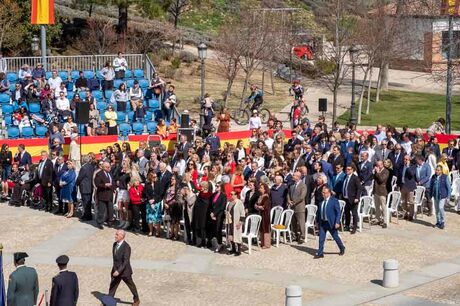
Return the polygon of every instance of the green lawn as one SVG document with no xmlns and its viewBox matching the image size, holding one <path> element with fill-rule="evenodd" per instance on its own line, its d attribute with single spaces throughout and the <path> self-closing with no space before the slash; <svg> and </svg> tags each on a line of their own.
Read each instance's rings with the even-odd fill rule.
<svg viewBox="0 0 460 306">
<path fill-rule="evenodd" d="M 371 99 L 370 111 L 369 115 L 365 115 L 367 101 L 363 101 L 361 124 L 365 126 L 373 126 L 377 124 L 389 124 L 397 127 L 401 127 L 407 125 L 412 128 L 420 127 L 424 129 L 429 127 L 433 121 L 440 117 L 445 118 L 446 100 L 445 95 L 408 92 L 392 90 L 381 93 L 379 102 L 375 102 Z M 452 103 L 452 130 L 460 130 L 460 96 L 454 96 Z M 342 124 L 349 120 L 349 110 L 339 117 L 339 122 Z M 376 99 L 374 90 L 372 93 L 372 99 Z M 358 110 L 358 103 L 356 107 Z"/>
</svg>

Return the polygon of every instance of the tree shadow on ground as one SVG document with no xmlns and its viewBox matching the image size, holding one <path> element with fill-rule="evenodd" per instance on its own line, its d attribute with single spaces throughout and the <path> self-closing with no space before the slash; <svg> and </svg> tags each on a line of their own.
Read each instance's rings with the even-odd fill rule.
<svg viewBox="0 0 460 306">
<path fill-rule="evenodd" d="M 112 297 L 112 296 L 102 293 L 98 291 L 94 291 L 90 293 L 101 302 L 103 306 L 110 306 L 120 304 L 132 305 L 132 302 L 122 301 L 120 299 Z"/>
</svg>

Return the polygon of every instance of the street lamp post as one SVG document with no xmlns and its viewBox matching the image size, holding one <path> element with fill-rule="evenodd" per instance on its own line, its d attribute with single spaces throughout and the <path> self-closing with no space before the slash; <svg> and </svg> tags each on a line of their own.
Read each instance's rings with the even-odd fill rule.
<svg viewBox="0 0 460 306">
<path fill-rule="evenodd" d="M 31 42 L 31 47 L 33 55 L 37 55 L 37 54 L 39 50 L 39 38 L 35 35 L 33 35 Z"/>
<path fill-rule="evenodd" d="M 352 45 L 349 49 L 350 61 L 351 59 L 352 65 L 352 95 L 351 99 L 350 116 L 350 122 L 354 124 L 358 123 L 357 122 L 356 112 L 355 97 L 355 72 L 356 56 L 359 50 L 357 49 L 355 45 Z"/>
<path fill-rule="evenodd" d="M 204 114 L 203 112 L 204 110 L 201 104 L 204 98 L 205 92 L 205 60 L 207 56 L 207 46 L 204 42 L 200 42 L 197 47 L 198 51 L 198 53 L 201 63 L 201 82 L 200 103 L 200 128 L 204 127 L 203 126 L 203 120 Z"/>
</svg>

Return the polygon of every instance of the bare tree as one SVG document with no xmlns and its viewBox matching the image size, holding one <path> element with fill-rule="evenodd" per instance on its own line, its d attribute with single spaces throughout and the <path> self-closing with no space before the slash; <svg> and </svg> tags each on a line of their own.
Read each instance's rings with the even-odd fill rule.
<svg viewBox="0 0 460 306">
<path fill-rule="evenodd" d="M 115 30 L 115 25 L 110 18 L 102 17 L 98 17 L 96 18 L 92 17 L 87 19 L 87 28 L 84 37 L 80 41 L 81 46 L 81 50 L 85 50 L 92 54 L 103 54 L 112 53 L 116 48 L 117 38 L 117 34 Z"/>
<path fill-rule="evenodd" d="M 173 0 L 170 5 L 168 11 L 171 16 L 172 16 L 173 20 L 174 28 L 176 28 L 177 29 L 180 18 L 186 11 L 189 5 L 189 0 Z"/>
</svg>

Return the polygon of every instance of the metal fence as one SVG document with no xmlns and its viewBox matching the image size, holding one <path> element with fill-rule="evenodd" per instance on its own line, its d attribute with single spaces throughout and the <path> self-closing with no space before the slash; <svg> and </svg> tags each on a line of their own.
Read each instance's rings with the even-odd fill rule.
<svg viewBox="0 0 460 306">
<path fill-rule="evenodd" d="M 78 55 L 76 56 L 48 56 L 46 59 L 46 64 L 47 70 L 57 69 L 58 70 L 91 70 L 95 71 L 101 69 L 107 61 L 112 62 L 117 55 Z M 143 69 L 146 75 L 150 78 L 153 66 L 150 61 L 146 63 L 147 56 L 140 54 L 125 54 L 124 56 L 127 61 L 129 69 Z M 8 71 L 14 72 L 18 72 L 21 67 L 26 64 L 34 68 L 37 64 L 42 62 L 42 57 L 6 57 L 5 59 L 7 63 Z"/>
</svg>

